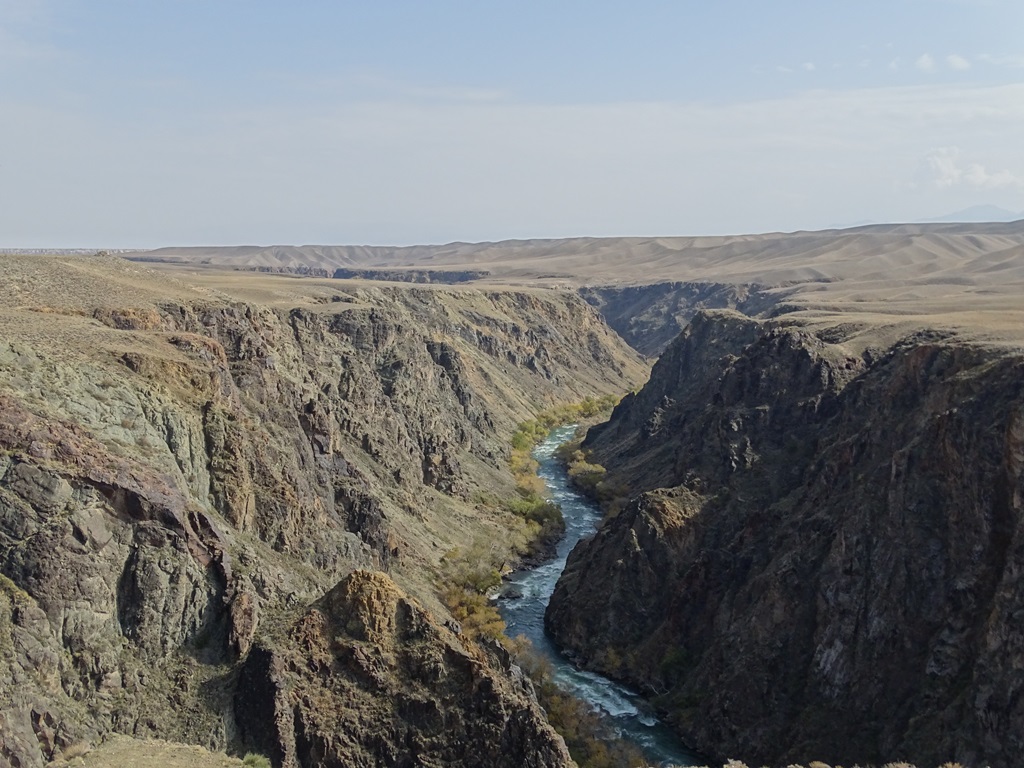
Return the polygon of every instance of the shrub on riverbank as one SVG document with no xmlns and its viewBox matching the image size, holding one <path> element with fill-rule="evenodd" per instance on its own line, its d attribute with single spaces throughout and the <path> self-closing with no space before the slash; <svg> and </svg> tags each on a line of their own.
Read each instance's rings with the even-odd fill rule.
<svg viewBox="0 0 1024 768">
<path fill-rule="evenodd" d="M 588 704 L 561 690 L 554 683 L 549 662 L 531 650 L 524 637 L 511 642 L 504 634 L 505 625 L 489 594 L 500 584 L 510 553 L 527 558 L 537 558 L 551 551 L 566 529 L 560 507 L 545 497 L 545 483 L 536 475 L 539 465 L 531 456 L 532 449 L 558 425 L 592 419 L 613 408 L 619 397 L 607 396 L 544 411 L 532 420 L 522 423 L 512 437 L 509 465 L 516 482 L 515 495 L 503 498 L 484 492 L 478 493 L 475 502 L 481 507 L 513 516 L 519 525 L 510 526 L 510 537 L 499 546 L 478 544 L 464 551 L 456 549 L 443 556 L 439 595 L 454 618 L 460 622 L 463 635 L 473 641 L 493 638 L 511 651 L 533 680 L 540 700 L 552 725 L 563 737 L 580 768 L 629 768 L 646 765 L 638 748 L 621 741 L 610 726 Z"/>
<path fill-rule="evenodd" d="M 440 592 L 441 600 L 461 626 L 462 632 L 471 640 L 490 639 L 504 641 L 505 625 L 496 607 L 489 598 L 489 593 L 501 583 L 501 564 L 495 551 L 478 544 L 468 550 L 455 549 L 445 554 L 441 561 L 443 586 Z"/>
<path fill-rule="evenodd" d="M 544 499 L 544 482 L 536 475 L 539 465 L 531 455 L 532 449 L 548 435 L 552 429 L 561 425 L 590 420 L 607 413 L 619 402 L 620 398 L 614 395 L 607 395 L 599 398 L 589 397 L 578 403 L 559 406 L 543 411 L 534 419 L 521 423 L 511 439 L 510 468 L 516 480 L 517 490 L 524 503 L 517 504 L 513 510 L 516 514 L 522 514 L 521 510 L 531 508 L 526 517 L 548 527 L 542 534 L 546 536 L 552 533 L 559 535 L 564 531 L 564 522 L 556 524 L 554 511 L 558 508 Z M 588 476 L 580 480 L 597 486 L 599 478 Z M 594 471 L 603 474 L 604 468 L 590 464 Z"/>
<path fill-rule="evenodd" d="M 622 483 L 614 483 L 607 479 L 606 468 L 590 461 L 589 453 L 582 448 L 583 435 L 578 435 L 575 439 L 562 444 L 557 450 L 555 456 L 565 465 L 571 485 L 580 493 L 601 506 L 605 513 L 605 519 L 613 517 L 622 509 L 628 499 L 628 491 Z"/>
<path fill-rule="evenodd" d="M 516 662 L 532 680 L 539 702 L 546 713 L 549 722 L 563 738 L 573 758 L 581 768 L 637 768 L 648 765 L 639 748 L 620 739 L 602 715 L 584 701 L 560 689 L 554 681 L 553 669 L 549 661 L 535 650 L 527 638 L 520 636 L 513 641 L 512 652 Z"/>
<path fill-rule="evenodd" d="M 608 395 L 600 398 L 587 398 L 579 403 L 559 406 L 543 411 L 534 419 L 521 423 L 512 437 L 509 465 L 516 482 L 517 497 L 501 500 L 498 505 L 525 521 L 525 537 L 531 542 L 528 550 L 521 553 L 534 558 L 547 554 L 563 534 L 565 527 L 560 508 L 545 498 L 544 482 L 536 475 L 539 465 L 531 454 L 534 447 L 546 437 L 552 429 L 560 425 L 593 418 L 610 410 L 619 400 L 618 396 Z"/>
</svg>

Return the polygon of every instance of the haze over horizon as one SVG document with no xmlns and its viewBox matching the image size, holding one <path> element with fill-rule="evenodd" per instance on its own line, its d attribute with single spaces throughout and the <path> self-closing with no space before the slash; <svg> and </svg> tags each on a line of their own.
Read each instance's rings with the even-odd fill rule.
<svg viewBox="0 0 1024 768">
<path fill-rule="evenodd" d="M 671 2 L 518 4 L 309 2 L 296 9 L 265 2 L 88 3 L 83 0 L 0 0 L 0 184 L 0 247 L 145 247 L 255 243 L 407 244 L 580 236 L 729 234 L 828 228 L 839 222 L 924 220 L 980 205 L 1024 212 L 1024 36 L 1024 5 L 1006 0 L 902 0 L 893 3 L 725 2 L 695 9 Z"/>
</svg>

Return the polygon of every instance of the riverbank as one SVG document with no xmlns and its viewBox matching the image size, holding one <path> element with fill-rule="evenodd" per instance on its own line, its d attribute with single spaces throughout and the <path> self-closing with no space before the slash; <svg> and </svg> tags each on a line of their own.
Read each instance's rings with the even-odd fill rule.
<svg viewBox="0 0 1024 768">
<path fill-rule="evenodd" d="M 558 446 L 574 437 L 576 424 L 555 428 L 532 452 L 538 465 L 537 474 L 547 489 L 553 502 L 561 507 L 566 529 L 565 535 L 557 545 L 554 558 L 536 567 L 517 571 L 507 579 L 498 605 L 509 638 L 524 637 L 531 643 L 534 652 L 550 665 L 550 676 L 558 687 L 602 713 L 614 736 L 634 745 L 641 750 L 646 761 L 654 765 L 700 766 L 705 762 L 684 747 L 670 730 L 658 720 L 641 696 L 597 674 L 577 669 L 557 650 L 544 632 L 544 613 L 547 603 L 572 548 L 583 538 L 593 534 L 602 517 L 601 510 L 571 487 L 566 471 L 555 455 Z"/>
</svg>

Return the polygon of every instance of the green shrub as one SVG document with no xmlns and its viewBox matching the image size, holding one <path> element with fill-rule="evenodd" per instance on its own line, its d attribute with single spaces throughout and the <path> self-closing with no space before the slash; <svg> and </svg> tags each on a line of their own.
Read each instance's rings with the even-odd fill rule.
<svg viewBox="0 0 1024 768">
<path fill-rule="evenodd" d="M 480 595 L 485 595 L 501 583 L 500 562 L 495 562 L 492 552 L 487 551 L 482 545 L 478 544 L 466 551 L 456 548 L 445 554 L 441 561 L 445 585 L 461 588 Z"/>
<path fill-rule="evenodd" d="M 605 518 L 614 517 L 624 507 L 629 495 L 628 488 L 620 482 L 613 482 L 607 478 L 607 473 L 604 467 L 590 461 L 589 452 L 582 449 L 582 439 L 578 438 L 561 445 L 556 451 L 556 457 L 565 465 L 569 479 L 573 486 L 584 495 L 601 505 L 605 513 Z"/>
<path fill-rule="evenodd" d="M 454 618 L 460 623 L 463 634 L 472 640 L 491 639 L 501 642 L 506 639 L 504 633 L 506 626 L 494 604 L 484 595 L 452 585 L 441 594 L 442 599 Z"/>
<path fill-rule="evenodd" d="M 266 756 L 255 753 L 247 753 L 242 760 L 243 764 L 252 768 L 271 768 L 272 766 L 271 761 Z"/>
<path fill-rule="evenodd" d="M 571 465 L 568 470 L 568 476 L 577 487 L 586 489 L 593 493 L 597 491 L 599 485 L 604 478 L 607 470 L 602 466 L 597 464 L 593 464 L 584 460 Z"/>
</svg>

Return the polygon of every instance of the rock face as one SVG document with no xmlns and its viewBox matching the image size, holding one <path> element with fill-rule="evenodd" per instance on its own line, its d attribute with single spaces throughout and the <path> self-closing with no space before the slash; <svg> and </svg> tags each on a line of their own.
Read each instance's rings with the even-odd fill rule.
<svg viewBox="0 0 1024 768">
<path fill-rule="evenodd" d="M 626 342 L 645 355 L 659 356 L 687 325 L 693 316 L 703 309 L 733 309 L 752 315 L 759 314 L 780 301 L 779 291 L 768 292 L 756 284 L 723 284 L 711 282 L 692 282 L 666 281 L 647 285 L 583 287 L 579 293 L 591 304 L 597 308 L 608 323 Z"/>
<path fill-rule="evenodd" d="M 0 763 L 38 766 L 74 743 L 112 731 L 243 750 L 234 721 L 235 673 L 279 617 L 317 599 L 354 569 L 384 569 L 425 604 L 434 606 L 430 571 L 444 551 L 498 535 L 509 521 L 485 516 L 470 501 L 475 489 L 512 489 L 503 464 L 515 423 L 542 405 L 628 389 L 643 372 L 638 359 L 579 297 L 563 293 L 331 287 L 309 301 L 241 300 L 167 283 L 148 293 L 152 274 L 119 261 L 10 257 L 15 297 L 0 305 L 0 710 Z M 525 721 L 522 694 L 496 682 L 488 718 L 505 712 L 524 733 L 545 723 Z M 491 727 L 465 714 L 465 728 L 481 743 Z"/>
<path fill-rule="evenodd" d="M 557 640 L 588 664 L 648 691 L 687 741 L 708 754 L 775 764 L 816 759 L 845 764 L 905 760 L 929 765 L 955 759 L 966 765 L 1013 766 L 1024 748 L 1024 631 L 1019 618 L 1024 607 L 1024 359 L 1019 352 L 922 334 L 906 339 L 878 358 L 857 356 L 804 330 L 726 313 L 701 313 L 659 360 L 645 389 L 621 403 L 608 424 L 591 431 L 586 444 L 615 477 L 636 495 L 623 511 L 573 552 L 547 613 L 547 625 Z"/>
<path fill-rule="evenodd" d="M 499 660 L 488 662 L 477 649 L 463 647 L 456 635 L 436 623 L 384 574 L 358 571 L 350 575 L 289 626 L 283 637 L 264 640 L 248 656 L 235 697 L 236 718 L 245 738 L 286 768 L 309 765 L 389 766 L 487 766 L 539 768 L 572 764 L 562 739 L 546 723 L 529 682 L 501 650 L 494 650 Z"/>
</svg>

